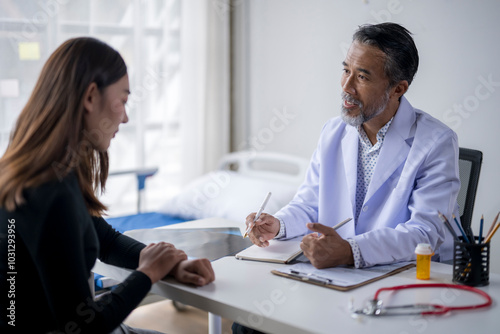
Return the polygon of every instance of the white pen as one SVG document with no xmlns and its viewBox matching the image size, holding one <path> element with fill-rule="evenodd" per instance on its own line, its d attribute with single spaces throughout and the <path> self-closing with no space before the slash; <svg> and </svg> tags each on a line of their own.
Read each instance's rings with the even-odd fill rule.
<svg viewBox="0 0 500 334">
<path fill-rule="evenodd" d="M 336 225 L 332 227 L 335 230 L 339 229 L 341 227 L 353 219 L 351 218 L 347 218 Z M 320 236 L 320 233 L 317 232 L 318 236 Z"/>
<path fill-rule="evenodd" d="M 245 232 L 244 237 L 245 239 L 255 225 L 256 220 L 257 220 L 265 208 L 269 199 L 271 195 L 271 191 L 270 193 L 269 191 L 264 200 L 264 201 L 256 214 L 256 215 L 252 223 L 247 229 Z"/>
<path fill-rule="evenodd" d="M 343 221 L 332 227 L 335 230 L 339 229 L 341 227 L 347 223 L 352 220 L 352 218 L 348 218 Z"/>
</svg>

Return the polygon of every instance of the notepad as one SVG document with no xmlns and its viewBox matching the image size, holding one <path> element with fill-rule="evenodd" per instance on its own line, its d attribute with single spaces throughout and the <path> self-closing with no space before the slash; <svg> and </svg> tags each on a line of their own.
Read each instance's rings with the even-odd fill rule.
<svg viewBox="0 0 500 334">
<path fill-rule="evenodd" d="M 293 260 L 301 254 L 300 244 L 302 237 L 286 240 L 269 240 L 269 247 L 260 247 L 253 245 L 235 255 L 236 258 L 242 260 L 250 260 L 266 262 L 283 263 L 288 263 Z"/>
</svg>

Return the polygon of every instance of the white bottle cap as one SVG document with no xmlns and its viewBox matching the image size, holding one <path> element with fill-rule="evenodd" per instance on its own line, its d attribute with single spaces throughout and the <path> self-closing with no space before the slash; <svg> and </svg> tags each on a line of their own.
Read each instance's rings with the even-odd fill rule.
<svg viewBox="0 0 500 334">
<path fill-rule="evenodd" d="M 432 249 L 430 245 L 430 244 L 423 243 L 419 243 L 416 248 L 415 250 L 415 254 L 424 255 L 432 255 L 433 253 Z"/>
</svg>

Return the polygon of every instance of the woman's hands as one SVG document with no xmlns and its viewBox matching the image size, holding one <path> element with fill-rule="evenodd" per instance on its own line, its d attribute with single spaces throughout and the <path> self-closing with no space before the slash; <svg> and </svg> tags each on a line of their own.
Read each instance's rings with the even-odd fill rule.
<svg viewBox="0 0 500 334">
<path fill-rule="evenodd" d="M 215 275 L 209 259 L 194 259 L 192 260 L 185 260 L 180 262 L 177 266 L 173 268 L 171 274 L 174 278 L 180 282 L 189 284 L 193 284 L 198 286 L 202 286 L 210 283 L 215 280 Z"/>
<path fill-rule="evenodd" d="M 141 271 L 149 277 L 153 284 L 168 275 L 175 277 L 180 282 L 202 286 L 212 282 L 216 278 L 210 262 L 206 259 L 202 259 L 188 260 L 184 251 L 176 249 L 174 245 L 163 242 L 149 244 L 143 249 L 140 254 L 138 271 Z"/>
<path fill-rule="evenodd" d="M 139 264 L 137 270 L 141 271 L 149 277 L 153 284 L 166 276 L 180 261 L 187 260 L 187 255 L 181 250 L 176 249 L 173 245 L 165 242 L 148 244 L 140 253 Z"/>
</svg>

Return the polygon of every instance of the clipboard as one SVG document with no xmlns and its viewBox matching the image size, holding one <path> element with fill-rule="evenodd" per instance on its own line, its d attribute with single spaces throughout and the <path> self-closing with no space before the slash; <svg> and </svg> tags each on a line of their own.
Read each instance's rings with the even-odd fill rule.
<svg viewBox="0 0 500 334">
<path fill-rule="evenodd" d="M 415 267 L 415 263 L 407 263 L 403 264 L 387 265 L 380 274 L 367 275 L 368 278 L 356 280 L 351 283 L 342 282 L 338 280 L 326 278 L 325 276 L 314 274 L 315 271 L 309 270 L 306 271 L 302 270 L 296 270 L 296 265 L 289 267 L 285 267 L 278 270 L 272 270 L 271 273 L 280 276 L 332 289 L 340 291 L 348 291 L 371 283 L 407 270 L 411 268 Z M 345 277 L 344 273 L 348 270 L 359 271 L 368 270 L 371 268 L 363 269 L 355 269 L 351 267 L 338 267 L 334 268 L 321 269 L 329 271 L 329 275 L 334 275 L 337 271 L 340 277 Z M 394 269 L 389 268 L 393 265 Z M 380 265 L 377 269 L 381 269 Z M 299 264 L 302 266 L 306 264 Z M 376 269 L 377 267 L 371 267 Z"/>
</svg>

